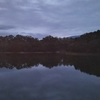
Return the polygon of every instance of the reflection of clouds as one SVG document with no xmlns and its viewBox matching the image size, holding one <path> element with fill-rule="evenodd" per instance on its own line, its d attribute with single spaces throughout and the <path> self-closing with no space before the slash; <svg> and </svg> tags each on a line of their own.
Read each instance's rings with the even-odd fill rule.
<svg viewBox="0 0 100 100">
<path fill-rule="evenodd" d="M 15 72 L 7 74 L 8 73 L 6 73 L 2 75 L 3 78 L 1 79 L 0 77 L 0 99 L 3 100 L 23 100 L 44 100 L 59 100 L 59 98 L 62 100 L 66 100 L 70 99 L 73 100 L 78 100 L 79 95 L 81 99 L 82 100 L 89 98 L 87 99 L 91 100 L 95 100 L 95 99 L 100 97 L 99 95 L 100 91 L 99 86 L 100 85 L 99 78 L 82 73 L 80 71 L 76 71 L 73 67 L 73 69 L 71 69 L 68 67 L 64 67 L 64 66 L 51 69 L 47 69 L 43 67 L 44 71 L 39 68 L 42 65 L 39 65 L 37 71 L 33 69 L 37 69 L 35 67 L 30 70 L 29 69 L 17 70 Z M 73 97 L 74 95 L 74 99 Z"/>
</svg>

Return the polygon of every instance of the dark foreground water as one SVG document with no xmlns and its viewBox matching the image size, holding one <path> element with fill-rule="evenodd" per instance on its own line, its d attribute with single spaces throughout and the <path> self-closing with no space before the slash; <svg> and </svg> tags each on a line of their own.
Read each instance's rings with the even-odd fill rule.
<svg viewBox="0 0 100 100">
<path fill-rule="evenodd" d="M 34 54 L 22 55 L 18 54 L 16 55 L 14 54 L 10 55 L 4 54 L 6 55 L 0 55 L 0 100 L 100 100 L 100 56 L 91 55 L 85 56 L 87 55 L 79 55 L 75 56 L 69 55 L 46 54 Z"/>
</svg>

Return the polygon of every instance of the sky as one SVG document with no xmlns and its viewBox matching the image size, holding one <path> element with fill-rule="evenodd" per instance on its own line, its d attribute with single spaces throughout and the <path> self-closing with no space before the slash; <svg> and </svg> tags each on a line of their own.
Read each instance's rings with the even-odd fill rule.
<svg viewBox="0 0 100 100">
<path fill-rule="evenodd" d="M 44 36 L 50 35 L 60 37 L 64 37 L 80 35 L 85 33 L 95 31 L 100 29 L 100 0 L 0 0 L 0 35 L 4 36 L 7 35 L 17 35 L 17 34 L 33 36 L 39 38 L 46 37 Z"/>
</svg>

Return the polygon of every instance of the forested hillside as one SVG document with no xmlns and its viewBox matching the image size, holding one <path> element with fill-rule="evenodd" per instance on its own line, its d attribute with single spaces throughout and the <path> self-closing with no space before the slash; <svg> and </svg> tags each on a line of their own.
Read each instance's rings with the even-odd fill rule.
<svg viewBox="0 0 100 100">
<path fill-rule="evenodd" d="M 86 33 L 84 34 L 79 37 L 73 38 L 66 38 L 68 37 L 61 38 L 49 36 L 46 37 L 41 40 L 39 40 L 36 38 L 29 36 L 25 36 L 17 35 L 15 36 L 11 35 L 3 37 L 4 36 L 0 36 L 0 52 L 63 52 L 61 53 L 69 52 L 90 53 L 100 53 L 100 30 L 98 30 L 94 32 Z"/>
</svg>

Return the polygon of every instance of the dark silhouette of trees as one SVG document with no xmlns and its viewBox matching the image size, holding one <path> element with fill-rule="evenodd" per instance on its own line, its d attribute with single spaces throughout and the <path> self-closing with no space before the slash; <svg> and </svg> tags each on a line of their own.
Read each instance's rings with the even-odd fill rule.
<svg viewBox="0 0 100 100">
<path fill-rule="evenodd" d="M 48 52 L 57 53 L 57 52 L 64 53 L 68 52 L 85 53 L 100 53 L 100 30 L 98 30 L 94 32 L 86 33 L 84 34 L 79 37 L 73 38 L 66 38 L 68 37 L 61 38 L 49 36 L 45 37 L 41 40 L 39 40 L 36 38 L 29 36 L 16 35 L 16 36 L 11 35 L 3 37 L 4 36 L 0 36 L 0 52 L 45 52 L 50 53 Z"/>
<path fill-rule="evenodd" d="M 59 53 L 60 54 L 52 53 L 45 53 L 37 54 L 39 53 L 35 54 L 36 53 L 32 54 L 31 53 L 25 54 L 14 54 L 16 53 L 12 54 L 13 53 L 9 54 L 0 54 L 0 68 L 7 68 L 11 69 L 15 68 L 18 69 L 29 68 L 34 67 L 38 67 L 39 63 L 40 64 L 45 67 L 50 68 L 57 67 L 62 65 L 66 67 L 69 65 L 71 66 L 69 67 L 73 66 L 76 70 L 80 70 L 82 72 L 89 73 L 87 74 L 95 75 L 100 77 L 100 55 L 67 55 Z"/>
</svg>

